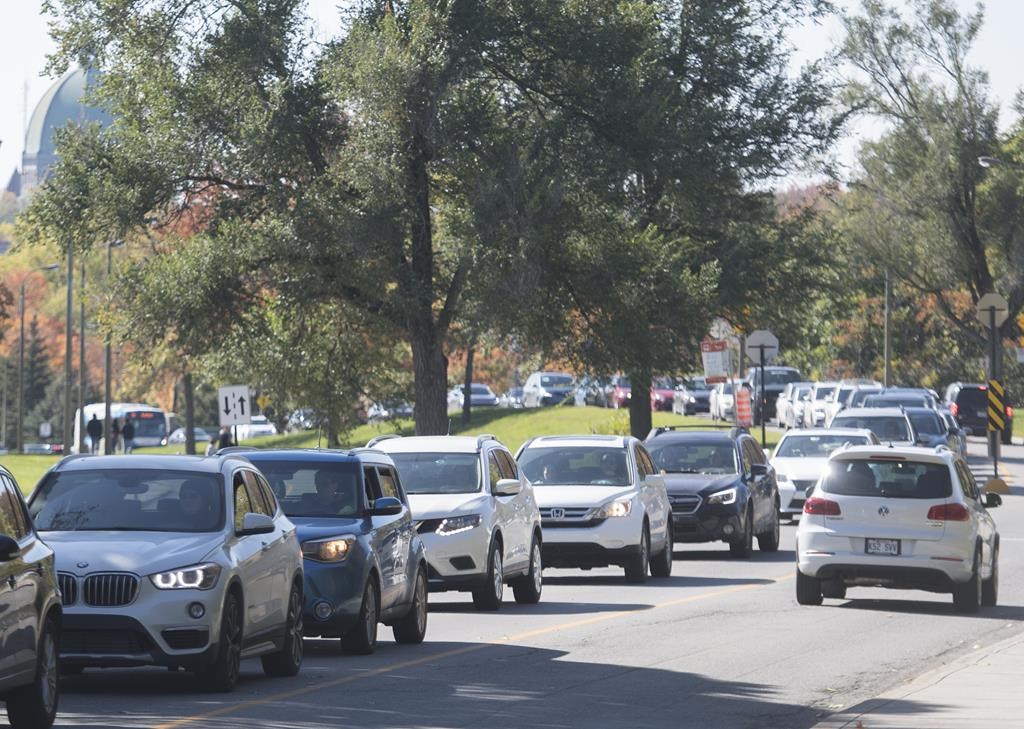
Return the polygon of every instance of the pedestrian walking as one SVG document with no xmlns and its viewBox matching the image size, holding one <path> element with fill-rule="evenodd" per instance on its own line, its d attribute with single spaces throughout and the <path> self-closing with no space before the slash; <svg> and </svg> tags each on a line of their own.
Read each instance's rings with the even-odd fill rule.
<svg viewBox="0 0 1024 729">
<path fill-rule="evenodd" d="M 205 453 L 206 456 L 210 456 L 215 454 L 219 447 L 219 438 L 218 434 L 215 434 L 210 437 Z"/>
<path fill-rule="evenodd" d="M 103 425 L 94 412 L 86 427 L 89 440 L 90 453 L 95 454 L 99 452 L 99 446 L 103 432 Z"/>
<path fill-rule="evenodd" d="M 230 426 L 225 426 L 221 428 L 218 441 L 218 448 L 227 448 L 235 445 L 232 436 Z"/>
<path fill-rule="evenodd" d="M 118 418 L 114 418 L 112 421 L 111 434 L 112 439 L 111 446 L 111 453 L 117 453 L 119 448 L 119 443 L 121 436 L 121 426 Z"/>
<path fill-rule="evenodd" d="M 126 418 L 121 432 L 124 442 L 124 453 L 129 454 L 132 452 L 134 445 L 133 441 L 135 433 L 135 429 L 132 421 L 128 418 Z"/>
</svg>

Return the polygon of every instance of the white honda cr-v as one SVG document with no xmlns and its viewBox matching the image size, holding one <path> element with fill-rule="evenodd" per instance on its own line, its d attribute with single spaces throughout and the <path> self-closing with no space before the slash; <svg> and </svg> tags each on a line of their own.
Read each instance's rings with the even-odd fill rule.
<svg viewBox="0 0 1024 729">
<path fill-rule="evenodd" d="M 874 586 L 951 593 L 957 610 L 976 613 L 980 605 L 994 606 L 997 602 L 999 535 L 988 509 L 1002 504 L 999 494 L 981 492 L 965 462 L 947 449 L 898 448 L 875 445 L 852 447 L 835 453 L 829 460 L 828 468 L 806 500 L 797 533 L 796 597 L 801 605 L 820 605 L 823 597 L 844 599 L 848 586 Z"/>
</svg>

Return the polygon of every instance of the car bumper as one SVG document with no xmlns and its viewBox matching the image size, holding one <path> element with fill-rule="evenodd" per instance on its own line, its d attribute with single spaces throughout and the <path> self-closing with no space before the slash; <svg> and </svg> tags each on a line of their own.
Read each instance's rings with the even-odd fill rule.
<svg viewBox="0 0 1024 729">
<path fill-rule="evenodd" d="M 554 543 L 544 542 L 542 549 L 542 556 L 544 568 L 581 568 L 604 567 L 615 565 L 624 567 L 639 551 L 639 545 L 633 545 L 615 548 L 609 548 L 593 542 L 562 542 Z"/>
<path fill-rule="evenodd" d="M 440 535 L 428 528 L 419 533 L 426 551 L 428 566 L 428 583 L 430 591 L 444 591 L 448 590 L 465 591 L 472 590 L 486 582 L 487 560 L 491 539 L 489 530 L 482 525 L 454 535 Z"/>
<path fill-rule="evenodd" d="M 304 559 L 304 635 L 311 636 L 334 637 L 344 634 L 356 623 L 361 607 L 364 587 L 367 576 L 365 566 L 367 562 L 365 558 L 336 564 L 327 564 Z M 327 617 L 320 617 L 326 606 L 331 607 Z"/>
<path fill-rule="evenodd" d="M 207 666 L 217 658 L 219 634 L 214 630 L 213 619 L 219 617 L 219 611 L 207 615 L 208 620 L 190 621 L 186 618 L 174 624 L 157 626 L 144 624 L 132 615 L 94 612 L 84 614 L 66 610 L 63 617 L 60 644 L 61 661 L 63 665 L 108 667 L 171 666 L 194 670 Z"/>
<path fill-rule="evenodd" d="M 597 567 L 613 565 L 624 565 L 639 548 L 643 521 L 630 517 L 605 519 L 589 526 L 578 526 L 555 520 L 545 520 L 542 524 L 544 539 L 542 550 L 543 563 L 545 567 Z"/>
<path fill-rule="evenodd" d="M 743 532 L 743 525 L 739 513 L 715 510 L 704 507 L 691 514 L 685 514 L 673 513 L 673 540 L 677 543 L 693 543 L 719 541 L 732 541 L 738 538 Z"/>
</svg>

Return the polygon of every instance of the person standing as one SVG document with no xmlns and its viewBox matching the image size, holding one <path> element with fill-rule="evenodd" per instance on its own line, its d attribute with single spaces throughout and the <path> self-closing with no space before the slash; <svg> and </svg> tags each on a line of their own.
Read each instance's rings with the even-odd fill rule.
<svg viewBox="0 0 1024 729">
<path fill-rule="evenodd" d="M 223 426 L 220 431 L 218 445 L 219 448 L 227 448 L 235 445 L 232 436 L 230 426 Z"/>
<path fill-rule="evenodd" d="M 135 432 L 134 426 L 130 418 L 126 418 L 121 432 L 124 440 L 124 453 L 129 454 L 132 452 L 134 445 L 133 441 Z"/>
<path fill-rule="evenodd" d="M 99 452 L 99 446 L 103 431 L 103 425 L 94 412 L 86 427 L 90 442 L 90 453 L 95 454 Z"/>
<path fill-rule="evenodd" d="M 121 435 L 121 428 L 119 418 L 112 418 L 111 435 L 111 448 L 110 450 L 112 454 L 117 453 L 119 447 L 119 443 Z"/>
</svg>

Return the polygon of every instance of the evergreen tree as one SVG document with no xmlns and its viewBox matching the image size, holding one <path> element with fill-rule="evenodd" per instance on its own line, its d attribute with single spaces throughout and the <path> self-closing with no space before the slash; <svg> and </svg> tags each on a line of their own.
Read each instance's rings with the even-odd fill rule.
<svg viewBox="0 0 1024 729">
<path fill-rule="evenodd" d="M 30 322 L 25 347 L 25 369 L 24 373 L 25 401 L 24 407 L 26 412 L 35 407 L 37 403 L 43 400 L 54 376 L 49 363 L 49 357 L 46 351 L 46 341 L 42 336 L 39 329 L 37 317 L 33 316 Z"/>
</svg>

